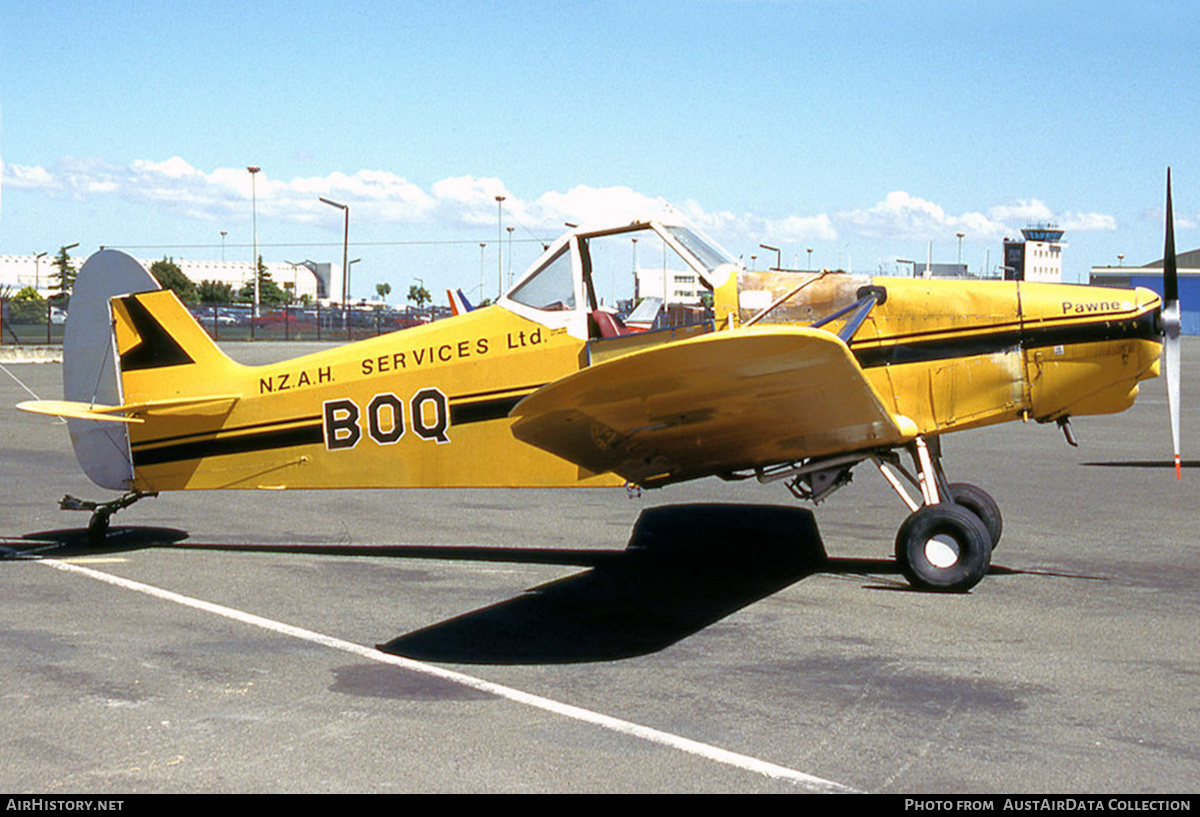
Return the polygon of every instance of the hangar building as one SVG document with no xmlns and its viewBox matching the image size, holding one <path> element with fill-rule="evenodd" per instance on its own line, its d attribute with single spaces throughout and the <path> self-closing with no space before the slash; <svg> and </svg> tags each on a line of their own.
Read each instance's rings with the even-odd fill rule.
<svg viewBox="0 0 1200 817">
<path fill-rule="evenodd" d="M 340 301 L 341 287 L 340 265 L 320 264 L 309 262 L 294 264 L 283 262 L 264 262 L 265 267 L 275 282 L 298 299 L 306 295 L 315 299 Z M 0 255 L 0 290 L 6 285 L 15 293 L 26 286 L 34 286 L 43 297 L 48 297 L 52 292 L 53 257 L 47 256 L 39 258 L 33 255 Z M 235 290 L 253 280 L 253 264 L 249 261 L 233 262 L 173 259 L 183 273 L 196 284 L 208 280 L 232 284 Z M 147 271 L 157 259 L 137 259 Z M 72 257 L 72 265 L 77 270 L 82 266 L 84 259 Z"/>
<path fill-rule="evenodd" d="M 1182 333 L 1192 335 L 1200 335 L 1200 249 L 1177 254 Z M 1091 267 L 1089 283 L 1093 285 L 1123 287 L 1144 287 L 1163 295 L 1163 261 L 1161 259 L 1141 267 L 1109 266 Z"/>
</svg>

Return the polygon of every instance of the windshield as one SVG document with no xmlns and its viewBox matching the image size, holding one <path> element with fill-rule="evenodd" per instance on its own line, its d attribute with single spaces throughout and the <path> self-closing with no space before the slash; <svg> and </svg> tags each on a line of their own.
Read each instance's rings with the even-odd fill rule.
<svg viewBox="0 0 1200 817">
<path fill-rule="evenodd" d="M 652 324 L 668 319 L 680 325 L 710 316 L 713 286 L 726 280 L 736 265 L 718 246 L 693 229 L 650 220 L 596 230 L 579 230 L 563 238 L 506 297 L 514 304 L 541 312 L 542 316 L 526 315 L 537 320 L 561 321 L 547 314 L 583 311 L 590 315 L 597 310 L 614 314 L 619 320 L 631 315 L 643 301 L 651 300 L 660 305 L 645 323 Z"/>
<path fill-rule="evenodd" d="M 723 264 L 733 263 L 733 260 L 706 240 L 688 228 L 676 226 L 669 226 L 664 228 L 687 250 L 711 272 Z"/>
<path fill-rule="evenodd" d="M 575 308 L 575 291 L 570 251 L 568 247 L 564 247 L 540 269 L 515 288 L 508 296 L 514 301 L 540 310 L 553 311 L 571 310 Z"/>
</svg>

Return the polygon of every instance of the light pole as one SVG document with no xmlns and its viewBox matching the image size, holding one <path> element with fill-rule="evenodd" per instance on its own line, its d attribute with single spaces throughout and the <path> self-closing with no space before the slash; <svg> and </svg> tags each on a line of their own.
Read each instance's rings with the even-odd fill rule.
<svg viewBox="0 0 1200 817">
<path fill-rule="evenodd" d="M 484 251 L 486 246 L 485 242 L 479 242 L 480 254 L 480 278 L 479 297 L 481 300 L 485 297 L 484 262 Z"/>
<path fill-rule="evenodd" d="M 807 267 L 810 272 L 812 270 L 811 259 L 812 254 L 813 250 L 812 248 L 807 248 L 808 260 Z"/>
<path fill-rule="evenodd" d="M 35 290 L 40 290 L 40 258 L 46 256 L 48 252 L 43 252 L 35 254 Z"/>
<path fill-rule="evenodd" d="M 260 286 L 258 270 L 258 256 L 256 210 L 256 175 L 260 172 L 261 168 L 257 166 L 248 166 L 247 170 L 251 174 L 252 190 L 252 221 L 253 247 L 252 270 L 254 285 L 254 294 L 253 317 L 257 319 L 259 315 L 260 293 Z"/>
<path fill-rule="evenodd" d="M 343 318 L 348 340 L 350 336 L 349 316 L 348 309 L 350 283 L 348 257 L 348 242 L 349 206 L 320 196 L 319 201 L 328 205 L 342 210 L 344 214 L 343 266 L 343 290 L 342 294 L 343 306 Z"/>
<path fill-rule="evenodd" d="M 759 246 L 764 249 L 775 252 L 777 256 L 777 262 L 774 269 L 781 269 L 781 252 L 779 248 L 764 244 L 760 244 Z"/>
<path fill-rule="evenodd" d="M 503 249 L 502 238 L 503 234 L 502 215 L 502 211 L 503 201 L 507 198 L 501 194 L 495 197 L 498 207 L 498 230 L 497 234 L 498 254 L 498 291 L 497 300 L 503 293 Z"/>
<path fill-rule="evenodd" d="M 352 279 L 350 272 L 354 264 L 361 262 L 362 258 L 355 258 L 357 259 L 352 259 L 347 262 L 347 283 Z"/>
<path fill-rule="evenodd" d="M 513 281 L 512 270 L 512 243 L 514 227 L 510 226 L 506 228 L 508 235 L 508 261 L 507 280 L 508 286 L 511 286 Z"/>
<path fill-rule="evenodd" d="M 956 234 L 958 241 L 958 260 L 957 264 L 960 269 L 962 266 L 962 241 L 965 234 L 961 232 L 957 232 Z"/>
<path fill-rule="evenodd" d="M 228 231 L 224 230 L 220 230 L 221 242 L 221 262 L 224 263 L 225 261 L 225 241 Z"/>
<path fill-rule="evenodd" d="M 637 248 L 638 238 L 631 238 L 632 246 L 632 272 L 634 281 L 633 294 L 633 306 L 636 308 L 640 294 L 640 282 L 638 274 L 638 257 Z"/>
</svg>

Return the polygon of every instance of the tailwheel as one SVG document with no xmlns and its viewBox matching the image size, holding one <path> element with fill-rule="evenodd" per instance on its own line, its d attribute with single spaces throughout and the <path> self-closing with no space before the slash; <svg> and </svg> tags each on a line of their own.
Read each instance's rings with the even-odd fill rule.
<svg viewBox="0 0 1200 817">
<path fill-rule="evenodd" d="M 896 557 L 905 575 L 914 587 L 938 592 L 966 592 L 976 585 L 985 575 L 989 567 L 992 547 L 990 533 L 982 520 L 972 512 L 956 504 L 944 503 L 920 507 L 906 519 L 899 529 L 896 540 Z"/>
<path fill-rule="evenodd" d="M 109 530 L 111 513 L 103 509 L 98 509 L 93 514 L 89 522 L 87 530 L 87 542 L 89 547 L 98 548 L 104 544 Z"/>
<path fill-rule="evenodd" d="M 104 545 L 109 531 L 111 515 L 131 505 L 143 498 L 157 496 L 157 492 L 132 491 L 116 499 L 106 502 L 87 501 L 70 495 L 64 496 L 60 503 L 60 510 L 88 511 L 92 513 L 87 530 L 87 545 L 93 548 L 98 548 Z"/>
</svg>

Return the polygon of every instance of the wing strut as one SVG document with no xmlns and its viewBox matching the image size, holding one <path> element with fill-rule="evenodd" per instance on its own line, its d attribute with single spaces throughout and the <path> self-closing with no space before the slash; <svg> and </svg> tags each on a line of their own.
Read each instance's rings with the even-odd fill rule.
<svg viewBox="0 0 1200 817">
<path fill-rule="evenodd" d="M 843 327 L 836 335 L 844 342 L 848 344 L 874 307 L 886 301 L 886 291 L 883 287 L 875 286 L 867 286 L 859 290 L 859 300 L 811 324 L 810 328 L 819 328 L 840 318 L 845 315 L 850 315 Z"/>
</svg>

